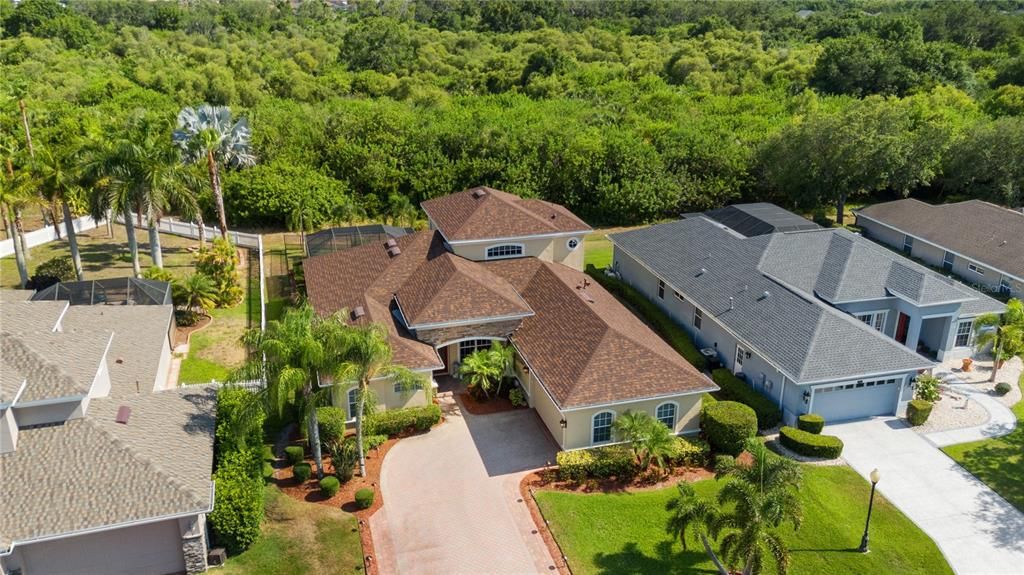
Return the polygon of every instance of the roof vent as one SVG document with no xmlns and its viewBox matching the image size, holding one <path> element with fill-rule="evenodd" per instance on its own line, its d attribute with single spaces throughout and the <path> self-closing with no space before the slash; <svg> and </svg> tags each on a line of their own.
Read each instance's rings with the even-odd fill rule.
<svg viewBox="0 0 1024 575">
<path fill-rule="evenodd" d="M 357 306 L 351 311 L 351 316 L 353 320 L 357 320 L 365 315 L 365 311 L 363 306 Z"/>
<path fill-rule="evenodd" d="M 555 219 L 556 219 L 557 214 L 553 214 L 555 213 L 551 214 L 550 219 L 554 220 Z"/>
<path fill-rule="evenodd" d="M 115 359 L 115 363 L 118 364 L 122 364 L 124 363 L 124 359 L 120 357 L 119 357 Z"/>
<path fill-rule="evenodd" d="M 729 298 L 729 310 L 733 310 L 734 308 L 734 299 L 731 295 Z"/>
<path fill-rule="evenodd" d="M 596 302 L 593 298 L 587 291 L 584 290 L 580 292 L 581 297 L 586 301 L 592 304 Z"/>
<path fill-rule="evenodd" d="M 475 199 L 479 199 L 487 195 L 487 191 L 481 188 L 477 188 L 479 189 L 474 189 L 472 192 L 472 197 Z"/>
<path fill-rule="evenodd" d="M 703 275 L 707 273 L 707 269 L 705 268 L 700 268 L 699 272 L 698 272 L 697 276 L 699 276 Z"/>
<path fill-rule="evenodd" d="M 759 299 L 762 300 L 769 298 L 771 294 L 770 293 L 769 291 L 765 290 L 762 295 Z"/>
<path fill-rule="evenodd" d="M 397 246 L 389 247 L 387 250 L 388 255 L 393 258 L 400 254 L 401 254 L 401 248 L 396 245 Z"/>
<path fill-rule="evenodd" d="M 118 423 L 123 424 L 127 424 L 131 413 L 131 408 L 127 406 L 123 405 L 118 408 L 115 420 Z"/>
<path fill-rule="evenodd" d="M 385 242 L 384 246 L 388 249 L 392 248 L 397 247 L 397 243 L 394 238 L 390 238 Z"/>
</svg>

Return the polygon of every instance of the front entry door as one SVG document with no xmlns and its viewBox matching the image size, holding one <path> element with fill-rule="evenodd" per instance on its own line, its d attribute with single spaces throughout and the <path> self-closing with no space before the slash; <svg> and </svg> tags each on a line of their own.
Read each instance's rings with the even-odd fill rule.
<svg viewBox="0 0 1024 575">
<path fill-rule="evenodd" d="M 739 345 L 737 345 L 736 350 L 735 360 L 734 364 L 733 369 L 734 374 L 738 374 L 742 373 L 743 369 L 743 361 L 745 357 L 745 350 Z"/>
<path fill-rule="evenodd" d="M 909 323 L 909 316 L 902 312 L 900 312 L 897 325 L 895 339 L 902 344 L 906 345 L 908 335 Z"/>
<path fill-rule="evenodd" d="M 443 368 L 437 371 L 436 374 L 449 374 L 450 372 L 448 346 L 444 346 L 437 349 L 438 354 L 441 359 L 443 366 Z"/>
</svg>

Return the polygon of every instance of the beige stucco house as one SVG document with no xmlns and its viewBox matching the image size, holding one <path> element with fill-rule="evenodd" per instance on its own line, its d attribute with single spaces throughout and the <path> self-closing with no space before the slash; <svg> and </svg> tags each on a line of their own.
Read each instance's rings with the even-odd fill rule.
<svg viewBox="0 0 1024 575">
<path fill-rule="evenodd" d="M 23 294 L 5 292 L 0 294 L 0 575 L 53 575 L 90 573 L 155 575 L 205 572 L 207 565 L 206 514 L 212 510 L 214 491 L 212 476 L 215 395 L 212 389 L 200 386 L 176 391 L 168 376 L 171 354 L 168 333 L 174 323 L 171 305 L 73 305 L 66 301 L 26 301 Z"/>
<path fill-rule="evenodd" d="M 519 384 L 555 441 L 565 450 L 613 443 L 611 424 L 622 412 L 642 410 L 661 420 L 676 433 L 697 432 L 701 393 L 717 388 L 604 289 L 583 274 L 583 236 L 592 229 L 565 208 L 539 200 L 526 199 L 488 188 L 476 188 L 423 202 L 431 229 L 393 239 L 307 259 L 303 262 L 309 301 L 320 314 L 347 313 L 346 322 L 379 322 L 388 328 L 396 362 L 431 378 L 457 374 L 461 358 L 496 341 L 509 341 L 516 351 L 515 370 Z M 373 383 L 381 410 L 423 404 L 427 400 L 424 392 L 404 392 L 387 379 Z"/>
</svg>

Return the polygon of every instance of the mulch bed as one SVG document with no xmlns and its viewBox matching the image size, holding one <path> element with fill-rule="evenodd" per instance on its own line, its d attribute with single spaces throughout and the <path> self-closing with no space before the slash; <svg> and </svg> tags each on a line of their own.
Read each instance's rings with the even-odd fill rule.
<svg viewBox="0 0 1024 575">
<path fill-rule="evenodd" d="M 467 412 L 474 415 L 484 415 L 509 411 L 526 408 L 513 407 L 509 399 L 502 397 L 496 397 L 480 401 L 476 400 L 469 392 L 460 392 L 458 396 L 459 401 Z"/>
<path fill-rule="evenodd" d="M 183 344 L 188 343 L 191 334 L 202 329 L 203 329 L 212 323 L 212 317 L 208 315 L 202 315 L 195 325 L 189 326 L 176 326 L 174 333 L 172 345 L 175 348 Z"/>
</svg>

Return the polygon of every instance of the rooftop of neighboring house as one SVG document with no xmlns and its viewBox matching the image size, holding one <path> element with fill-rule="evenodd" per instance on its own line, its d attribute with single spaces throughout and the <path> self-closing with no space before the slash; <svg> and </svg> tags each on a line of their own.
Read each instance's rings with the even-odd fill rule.
<svg viewBox="0 0 1024 575">
<path fill-rule="evenodd" d="M 5 505 L 0 506 L 0 554 L 18 543 L 168 515 L 206 512 L 212 504 L 213 487 L 209 477 L 212 468 L 215 401 L 214 389 L 207 387 L 154 391 L 165 350 L 173 316 L 173 306 L 73 305 L 66 301 L 25 301 L 0 293 L 0 406 L 0 416 L 20 418 L 34 408 L 28 402 L 39 400 L 69 400 L 91 394 L 91 400 L 69 415 L 50 415 L 39 423 L 19 424 L 13 451 L 0 454 L 0 477 L 18 479 L 5 482 Z M 95 385 L 104 369 L 109 373 L 109 393 Z"/>
<path fill-rule="evenodd" d="M 747 238 L 710 219 L 697 217 L 610 235 L 612 242 L 683 294 L 797 382 L 824 381 L 867 374 L 931 368 L 930 361 L 829 304 L 898 296 L 921 306 L 957 301 L 971 313 L 1003 310 L 1002 304 L 841 228 L 761 235 Z"/>
<path fill-rule="evenodd" d="M 747 237 L 782 232 L 819 229 L 818 225 L 811 221 L 771 203 L 762 202 L 756 203 L 736 204 L 698 214 L 693 214 L 686 217 L 704 216 L 722 223 L 737 232 Z"/>
<path fill-rule="evenodd" d="M 567 235 L 592 231 L 590 227 L 566 208 L 544 200 L 524 198 L 487 187 L 476 187 L 470 189 L 425 201 L 421 205 L 430 220 L 449 242 L 495 239 L 513 239 L 549 235 Z"/>
<path fill-rule="evenodd" d="M 902 199 L 894 201 L 876 204 L 859 209 L 856 215 L 866 217 L 991 267 L 1020 278 L 1024 277 L 1024 213 L 977 200 L 938 205 L 933 205 L 914 199 Z"/>
</svg>

